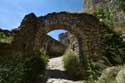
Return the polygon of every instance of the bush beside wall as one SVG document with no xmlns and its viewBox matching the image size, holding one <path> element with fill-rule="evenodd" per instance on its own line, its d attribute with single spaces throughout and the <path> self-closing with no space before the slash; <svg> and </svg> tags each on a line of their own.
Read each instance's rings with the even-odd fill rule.
<svg viewBox="0 0 125 83">
<path fill-rule="evenodd" d="M 6 55 L 2 56 L 1 54 L 0 59 L 0 83 L 36 83 L 37 80 L 42 80 L 43 82 L 46 78 L 46 72 L 47 58 L 45 54 L 40 52 L 33 52 L 35 53 L 31 56 L 23 57 L 26 56 L 21 54 L 23 53 L 19 52 L 14 52 L 16 53 L 8 54 L 8 56 L 6 52 Z"/>
<path fill-rule="evenodd" d="M 81 65 L 79 59 L 79 58 L 75 53 L 73 50 L 69 49 L 68 49 L 64 55 L 63 59 L 64 63 L 64 67 L 68 75 L 77 80 L 82 79 L 83 79 L 85 74 L 84 74 L 83 70 L 84 70 Z"/>
</svg>

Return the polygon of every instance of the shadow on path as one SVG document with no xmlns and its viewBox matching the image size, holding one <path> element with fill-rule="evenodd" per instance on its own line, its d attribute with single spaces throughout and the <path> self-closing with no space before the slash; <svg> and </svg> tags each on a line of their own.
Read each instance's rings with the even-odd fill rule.
<svg viewBox="0 0 125 83">
<path fill-rule="evenodd" d="M 60 79 L 64 79 L 69 80 L 76 81 L 78 80 L 75 80 L 69 76 L 67 75 L 65 71 L 57 70 L 48 70 L 48 80 L 49 78 Z"/>
</svg>

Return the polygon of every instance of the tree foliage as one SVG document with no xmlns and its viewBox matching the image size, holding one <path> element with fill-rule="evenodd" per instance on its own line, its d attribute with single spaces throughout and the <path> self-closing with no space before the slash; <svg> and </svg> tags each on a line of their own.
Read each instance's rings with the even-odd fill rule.
<svg viewBox="0 0 125 83">
<path fill-rule="evenodd" d="M 123 10 L 125 13 L 125 0 L 115 0 L 119 6 L 119 9 Z"/>
<path fill-rule="evenodd" d="M 113 12 L 105 5 L 107 4 L 100 4 L 95 10 L 93 13 L 96 17 L 97 15 L 97 19 L 98 17 L 100 21 L 103 22 L 110 27 L 113 27 Z"/>
</svg>

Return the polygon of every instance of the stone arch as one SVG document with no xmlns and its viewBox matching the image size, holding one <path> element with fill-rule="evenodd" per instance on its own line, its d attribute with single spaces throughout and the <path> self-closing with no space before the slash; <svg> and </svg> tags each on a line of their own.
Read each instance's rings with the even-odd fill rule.
<svg viewBox="0 0 125 83">
<path fill-rule="evenodd" d="M 41 42 L 39 38 L 37 37 L 41 35 L 42 38 L 42 34 L 43 34 L 56 29 L 64 29 L 71 32 L 73 34 L 78 38 L 80 46 L 82 47 L 80 47 L 81 51 L 81 55 L 83 52 L 85 55 L 91 55 L 91 57 L 94 57 L 99 58 L 100 55 L 101 57 L 101 51 L 100 54 L 99 53 L 99 49 L 103 49 L 101 48 L 103 43 L 103 42 L 102 38 L 101 38 L 105 30 L 100 24 L 100 23 L 97 18 L 91 15 L 85 14 L 81 13 L 83 14 L 78 14 L 62 12 L 60 13 L 55 13 L 49 14 L 46 16 L 44 16 L 38 17 L 38 24 L 39 28 L 36 34 L 35 41 L 36 42 L 35 45 L 36 48 L 40 46 L 41 45 L 36 45 L 40 43 L 37 42 Z M 91 52 L 89 51 L 90 49 L 91 51 Z M 92 52 L 93 54 L 90 53 Z M 99 56 L 97 55 L 99 54 Z M 86 51 L 86 54 L 85 53 Z"/>
<path fill-rule="evenodd" d="M 78 41 L 79 47 L 77 48 L 81 49 L 79 51 L 80 53 L 78 54 L 81 54 L 86 55 L 84 54 L 83 54 L 83 50 L 85 50 L 81 48 L 82 46 L 83 45 L 81 40 L 83 35 L 85 34 L 82 34 L 82 30 L 81 32 L 79 28 L 74 30 L 75 29 L 71 27 L 73 26 L 62 25 L 58 24 L 54 25 L 56 24 L 53 25 L 47 25 L 43 27 L 42 25 L 41 29 L 40 27 L 36 34 L 35 40 L 34 43 L 35 41 L 34 49 L 38 49 L 43 47 L 44 49 L 43 45 L 44 47 L 45 42 L 44 44 L 45 40 L 44 36 L 48 33 L 48 32 L 59 29 L 63 29 L 66 30 L 75 36 L 75 37 Z M 88 60 L 86 59 L 85 58 L 87 58 L 83 56 L 82 58 L 84 58 L 84 59 L 85 64 L 86 63 L 85 60 Z M 79 57 L 81 57 L 80 55 Z"/>
<path fill-rule="evenodd" d="M 102 60 L 103 56 L 104 49 L 103 40 L 103 35 L 105 34 L 106 30 L 103 25 L 99 22 L 97 18 L 91 15 L 83 13 L 73 13 L 61 12 L 59 13 L 52 13 L 45 16 L 36 17 L 34 14 L 30 14 L 26 16 L 25 17 L 21 24 L 19 28 L 20 29 L 18 34 L 15 37 L 15 41 L 12 43 L 20 50 L 22 50 L 26 52 L 29 52 L 33 50 L 40 49 L 43 45 L 43 41 L 45 38 L 45 34 L 49 32 L 50 31 L 57 29 L 64 29 L 71 32 L 72 33 L 77 37 L 79 43 L 80 53 L 80 58 L 79 58 L 81 62 L 85 69 L 85 74 L 87 74 L 87 71 L 86 71 L 89 67 L 88 62 L 89 64 L 89 59 L 93 60 L 95 62 Z"/>
</svg>

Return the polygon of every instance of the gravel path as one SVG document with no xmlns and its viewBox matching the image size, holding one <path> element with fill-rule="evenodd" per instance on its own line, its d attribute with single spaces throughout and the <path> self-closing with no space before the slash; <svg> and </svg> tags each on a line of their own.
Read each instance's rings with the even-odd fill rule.
<svg viewBox="0 0 125 83">
<path fill-rule="evenodd" d="M 84 83 L 81 81 L 75 81 L 71 80 L 70 76 L 69 78 L 67 74 L 65 74 L 65 70 L 63 66 L 62 57 L 56 57 L 58 58 L 53 58 L 49 59 L 48 68 L 48 75 L 49 79 L 48 79 L 47 83 Z"/>
</svg>

